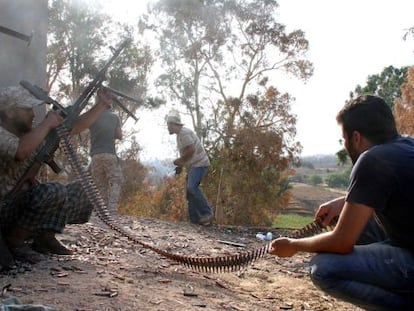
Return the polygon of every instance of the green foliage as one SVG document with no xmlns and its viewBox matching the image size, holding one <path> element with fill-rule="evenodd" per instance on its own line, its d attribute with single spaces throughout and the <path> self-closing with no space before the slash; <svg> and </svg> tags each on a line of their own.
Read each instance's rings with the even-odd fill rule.
<svg viewBox="0 0 414 311">
<path fill-rule="evenodd" d="M 298 229 L 302 228 L 307 225 L 313 221 L 313 217 L 311 216 L 303 216 L 295 214 L 279 214 L 275 219 L 272 226 L 276 228 L 279 228 L 284 229 L 282 228 L 291 229 Z"/>
<path fill-rule="evenodd" d="M 357 85 L 354 91 L 350 93 L 351 100 L 352 99 L 360 95 L 368 94 L 377 96 L 382 97 L 391 108 L 393 108 L 395 100 L 401 97 L 401 87 L 404 82 L 406 78 L 407 71 L 407 67 L 396 68 L 392 66 L 387 66 L 389 67 L 385 67 L 381 73 L 368 76 L 367 81 L 365 86 Z"/>
<path fill-rule="evenodd" d="M 323 180 L 323 178 L 319 175 L 313 174 L 309 176 L 309 181 L 312 185 L 316 186 L 317 185 L 322 184 Z"/>
<path fill-rule="evenodd" d="M 271 132 L 261 134 L 246 130 L 238 132 L 231 148 L 224 148 L 212 158 L 211 171 L 208 175 L 204 184 L 208 197 L 216 199 L 216 204 L 223 210 L 224 216 L 223 223 L 245 225 L 269 225 L 277 211 L 288 204 L 290 198 L 288 177 L 293 173 L 288 169 L 289 157 L 281 158 L 278 147 L 281 143 L 279 136 Z M 268 142 L 274 146 L 274 153 L 266 152 Z"/>
<path fill-rule="evenodd" d="M 328 175 L 325 179 L 326 184 L 331 188 L 345 188 L 347 187 L 349 183 L 349 179 L 351 168 L 347 168 L 347 169 L 342 172 L 343 173 L 338 173 L 328 174 Z"/>
<path fill-rule="evenodd" d="M 338 160 L 338 164 L 340 165 L 344 165 L 348 163 L 349 159 L 348 154 L 346 150 L 346 149 L 343 148 L 337 152 L 336 155 Z"/>
<path fill-rule="evenodd" d="M 164 71 L 159 77 L 157 86 L 168 91 L 170 99 L 183 105 L 191 116 L 194 128 L 199 137 L 204 137 L 205 130 L 214 132 L 208 134 L 208 140 L 231 140 L 231 132 L 237 125 L 241 109 L 245 105 L 249 89 L 256 90 L 260 84 L 266 92 L 265 86 L 269 79 L 265 74 L 279 70 L 283 70 L 305 80 L 312 74 L 312 65 L 301 57 L 309 47 L 302 31 L 287 33 L 284 26 L 276 22 L 273 12 L 277 7 L 276 1 L 207 1 L 190 1 L 160 0 L 153 5 L 151 13 L 153 18 L 147 17 L 142 23 L 148 29 L 155 31 L 160 44 L 159 51 Z M 230 93 L 230 85 L 234 90 L 234 85 L 241 85 L 239 95 L 235 96 Z M 252 96 L 264 96 L 253 92 Z"/>
</svg>

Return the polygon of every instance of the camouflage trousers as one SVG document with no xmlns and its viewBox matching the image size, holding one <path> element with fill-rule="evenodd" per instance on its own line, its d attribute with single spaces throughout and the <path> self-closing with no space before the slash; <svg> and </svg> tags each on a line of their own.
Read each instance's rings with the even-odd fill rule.
<svg viewBox="0 0 414 311">
<path fill-rule="evenodd" d="M 51 230 L 55 232 L 62 232 L 66 224 L 80 224 L 88 221 L 92 211 L 93 207 L 82 188 L 80 182 L 72 182 L 65 185 L 55 182 L 39 184 L 19 193 L 15 198 L 8 200 L 2 202 L 0 209 L 0 227 L 5 228 L 9 228 L 15 225 L 22 228 L 32 230 Z"/>
<path fill-rule="evenodd" d="M 107 153 L 103 153 L 101 154 L 97 154 L 92 156 L 91 170 L 94 181 L 102 197 L 106 203 L 110 212 L 110 213 L 116 214 L 120 196 L 121 187 L 123 180 L 123 176 L 118 157 L 116 155 Z"/>
</svg>

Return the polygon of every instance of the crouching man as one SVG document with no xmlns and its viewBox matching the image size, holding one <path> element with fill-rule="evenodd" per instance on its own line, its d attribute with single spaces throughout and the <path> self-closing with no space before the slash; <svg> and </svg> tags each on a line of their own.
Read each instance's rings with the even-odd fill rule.
<svg viewBox="0 0 414 311">
<path fill-rule="evenodd" d="M 62 255 L 68 255 L 73 253 L 56 239 L 55 234 L 62 232 L 66 224 L 76 224 L 88 222 L 92 209 L 92 205 L 78 182 L 73 182 L 66 185 L 57 182 L 25 184 L 15 195 L 9 195 L 31 164 L 36 152 L 42 145 L 47 134 L 53 129 L 62 124 L 63 120 L 59 111 L 49 111 L 41 123 L 33 129 L 34 107 L 43 104 L 20 86 L 0 88 L 0 178 L 1 182 L 0 193 L 0 269 L 11 267 L 14 263 L 14 259 L 35 262 L 39 260 L 39 253 L 48 253 Z M 96 119 L 111 103 L 111 95 L 104 91 L 98 91 L 97 102 L 90 110 L 79 117 L 70 133 L 75 135 L 88 128 Z M 30 239 L 34 239 L 31 248 L 24 242 Z"/>
</svg>

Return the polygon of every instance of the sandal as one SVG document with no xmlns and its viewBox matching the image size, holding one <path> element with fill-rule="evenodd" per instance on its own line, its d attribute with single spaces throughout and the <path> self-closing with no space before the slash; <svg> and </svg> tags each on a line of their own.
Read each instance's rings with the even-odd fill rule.
<svg viewBox="0 0 414 311">
<path fill-rule="evenodd" d="M 57 240 L 55 236 L 51 234 L 43 234 L 45 235 L 40 235 L 35 238 L 32 247 L 35 250 L 40 253 L 47 254 L 52 253 L 50 254 L 65 255 L 71 255 L 74 253 L 69 249 L 67 248 Z"/>
<path fill-rule="evenodd" d="M 42 256 L 37 252 L 36 252 L 27 245 L 25 243 L 24 245 L 17 247 L 13 248 L 10 250 L 12 255 L 13 255 L 14 259 L 21 261 L 26 262 L 33 264 L 35 264 L 41 261 L 42 260 Z"/>
</svg>

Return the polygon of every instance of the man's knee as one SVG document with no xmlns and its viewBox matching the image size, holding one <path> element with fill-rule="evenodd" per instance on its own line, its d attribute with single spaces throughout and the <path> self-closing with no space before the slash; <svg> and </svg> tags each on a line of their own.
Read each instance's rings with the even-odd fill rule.
<svg viewBox="0 0 414 311">
<path fill-rule="evenodd" d="M 45 206 L 49 204 L 60 205 L 64 203 L 66 199 L 68 194 L 65 185 L 57 182 L 51 182 L 47 183 L 40 184 L 31 189 L 29 195 L 30 205 L 40 205 Z"/>
<path fill-rule="evenodd" d="M 311 259 L 310 264 L 310 277 L 313 283 L 318 287 L 323 290 L 325 290 L 330 287 L 329 286 L 329 282 L 326 281 L 330 278 L 329 271 L 330 271 L 329 266 L 332 265 L 332 261 L 324 254 L 317 254 Z"/>
<path fill-rule="evenodd" d="M 193 196 L 197 193 L 198 189 L 198 187 L 194 185 L 187 185 L 186 190 L 188 195 L 192 195 Z"/>
</svg>

